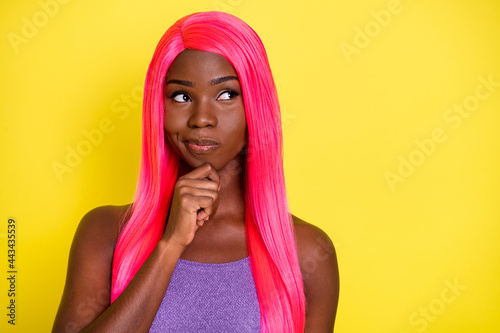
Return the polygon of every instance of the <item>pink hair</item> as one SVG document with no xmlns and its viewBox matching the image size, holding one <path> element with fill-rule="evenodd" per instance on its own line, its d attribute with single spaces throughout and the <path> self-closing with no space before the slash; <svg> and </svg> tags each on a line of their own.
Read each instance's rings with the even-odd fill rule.
<svg viewBox="0 0 500 333">
<path fill-rule="evenodd" d="M 283 165 L 283 155 L 280 111 L 276 88 L 263 44 L 255 32 L 243 21 L 229 14 L 221 12 L 203 12 L 189 15 L 179 20 L 167 30 L 157 46 L 148 70 L 145 83 L 143 107 L 143 132 L 142 155 L 139 175 L 130 217 L 122 229 L 114 252 L 111 298 L 112 302 L 120 295 L 155 247 L 162 235 L 178 171 L 178 155 L 165 143 L 163 119 L 164 114 L 163 87 L 167 69 L 178 54 L 185 49 L 193 49 L 221 54 L 234 66 L 241 84 L 248 131 L 248 149 L 245 161 L 245 193 L 246 211 L 245 218 L 247 245 L 261 311 L 261 326 L 263 332 L 303 332 L 305 321 L 305 300 L 303 283 L 298 261 L 292 221 L 287 201 Z"/>
</svg>

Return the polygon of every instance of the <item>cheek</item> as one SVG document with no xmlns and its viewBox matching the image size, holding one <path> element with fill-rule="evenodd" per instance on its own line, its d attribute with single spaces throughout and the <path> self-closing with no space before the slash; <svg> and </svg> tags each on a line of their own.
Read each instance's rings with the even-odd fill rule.
<svg viewBox="0 0 500 333">
<path fill-rule="evenodd" d="M 242 140 L 246 142 L 247 140 L 248 134 L 247 125 L 246 127 L 246 122 L 242 122 L 241 126 L 239 128 L 240 138 L 241 136 Z"/>
<path fill-rule="evenodd" d="M 168 118 L 166 116 L 164 117 L 163 126 L 166 134 L 171 133 L 173 129 L 172 130 L 172 125 L 170 121 L 167 121 Z"/>
<path fill-rule="evenodd" d="M 170 144 L 170 145 L 175 146 L 176 136 L 177 138 L 177 133 L 179 132 L 179 128 L 177 122 L 177 120 L 173 117 L 169 116 L 167 112 L 166 113 L 165 111 L 163 124 L 164 132 L 165 137 Z"/>
<path fill-rule="evenodd" d="M 247 139 L 248 133 L 246 119 L 244 112 L 243 112 L 242 116 L 239 118 L 238 123 L 237 130 L 240 135 L 241 139 L 242 137 L 245 142 Z"/>
<path fill-rule="evenodd" d="M 168 110 L 164 112 L 164 117 L 163 124 L 164 128 L 167 133 L 177 133 L 180 131 L 182 122 L 183 120 L 179 115 L 174 112 L 169 112 Z"/>
<path fill-rule="evenodd" d="M 223 122 L 225 123 L 219 122 L 219 125 L 224 128 L 225 126 L 225 131 L 226 135 L 230 137 L 232 142 L 235 146 L 240 144 L 242 140 L 246 140 L 246 136 L 247 130 L 245 118 L 239 117 L 231 117 Z"/>
<path fill-rule="evenodd" d="M 247 127 L 245 110 L 242 103 L 236 107 L 229 113 L 231 116 L 230 123 L 231 129 L 235 139 L 239 141 L 242 139 L 246 141 L 247 133 Z"/>
<path fill-rule="evenodd" d="M 243 122 L 234 123 L 235 127 L 234 127 L 231 135 L 232 139 L 232 143 L 233 149 L 240 151 L 246 146 L 248 137 L 247 132 L 246 121 L 241 121 Z"/>
</svg>

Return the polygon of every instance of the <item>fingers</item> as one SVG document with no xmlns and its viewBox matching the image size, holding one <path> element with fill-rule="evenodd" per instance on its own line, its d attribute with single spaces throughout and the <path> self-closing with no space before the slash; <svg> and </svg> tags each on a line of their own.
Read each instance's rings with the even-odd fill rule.
<svg viewBox="0 0 500 333">
<path fill-rule="evenodd" d="M 211 164 L 207 162 L 188 173 L 179 178 L 179 180 L 188 179 L 206 179 L 212 181 L 213 181 L 219 185 L 220 183 L 220 179 L 218 174 L 216 170 Z"/>
<path fill-rule="evenodd" d="M 190 188 L 203 189 L 209 191 L 218 191 L 218 186 L 220 185 L 216 182 L 211 180 L 205 179 L 200 180 L 198 179 L 179 179 L 175 186 L 179 190 L 183 188 Z"/>
<path fill-rule="evenodd" d="M 208 163 L 206 163 L 179 178 L 176 183 L 171 205 L 169 217 L 164 235 L 168 239 L 173 239 L 179 244 L 183 246 L 189 245 L 193 239 L 197 229 L 202 226 L 212 213 L 214 209 L 214 204 L 218 198 L 220 187 L 220 179 L 216 170 Z"/>
<path fill-rule="evenodd" d="M 176 190 L 179 197 L 182 198 L 181 206 L 191 213 L 196 213 L 198 222 L 207 220 L 209 215 L 212 213 L 212 205 L 217 200 L 220 187 L 219 183 L 220 179 L 218 174 L 211 164 L 206 163 L 179 178 L 176 184 Z"/>
<path fill-rule="evenodd" d="M 180 205 L 183 209 L 183 210 L 192 214 L 196 214 L 198 220 L 203 219 L 207 216 L 211 214 L 212 210 L 212 206 L 216 199 L 218 195 L 213 192 L 206 196 L 196 194 L 186 193 L 182 194 L 179 199 Z M 194 192 L 198 191 L 196 188 Z M 203 211 L 206 215 L 202 214 Z"/>
</svg>

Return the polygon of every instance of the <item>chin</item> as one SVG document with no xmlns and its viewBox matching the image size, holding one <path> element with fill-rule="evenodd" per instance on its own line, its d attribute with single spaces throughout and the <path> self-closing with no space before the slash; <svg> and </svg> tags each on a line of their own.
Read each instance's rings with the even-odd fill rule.
<svg viewBox="0 0 500 333">
<path fill-rule="evenodd" d="M 181 156 L 181 160 L 188 166 L 192 169 L 194 169 L 206 163 L 210 163 L 214 167 L 217 172 L 227 172 L 232 175 L 235 175 L 239 173 L 243 174 L 244 168 L 244 161 L 243 157 L 236 157 L 228 161 L 219 161 L 212 159 L 208 158 L 204 159 L 186 159 Z"/>
</svg>

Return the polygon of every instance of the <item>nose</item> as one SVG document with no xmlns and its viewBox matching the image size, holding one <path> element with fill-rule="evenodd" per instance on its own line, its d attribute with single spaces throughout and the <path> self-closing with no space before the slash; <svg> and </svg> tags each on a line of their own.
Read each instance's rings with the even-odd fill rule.
<svg viewBox="0 0 500 333">
<path fill-rule="evenodd" d="M 215 106 L 211 105 L 210 101 L 206 100 L 199 100 L 192 103 L 192 112 L 188 121 L 188 126 L 191 128 L 213 127 L 217 126 L 217 117 L 215 111 Z"/>
</svg>

